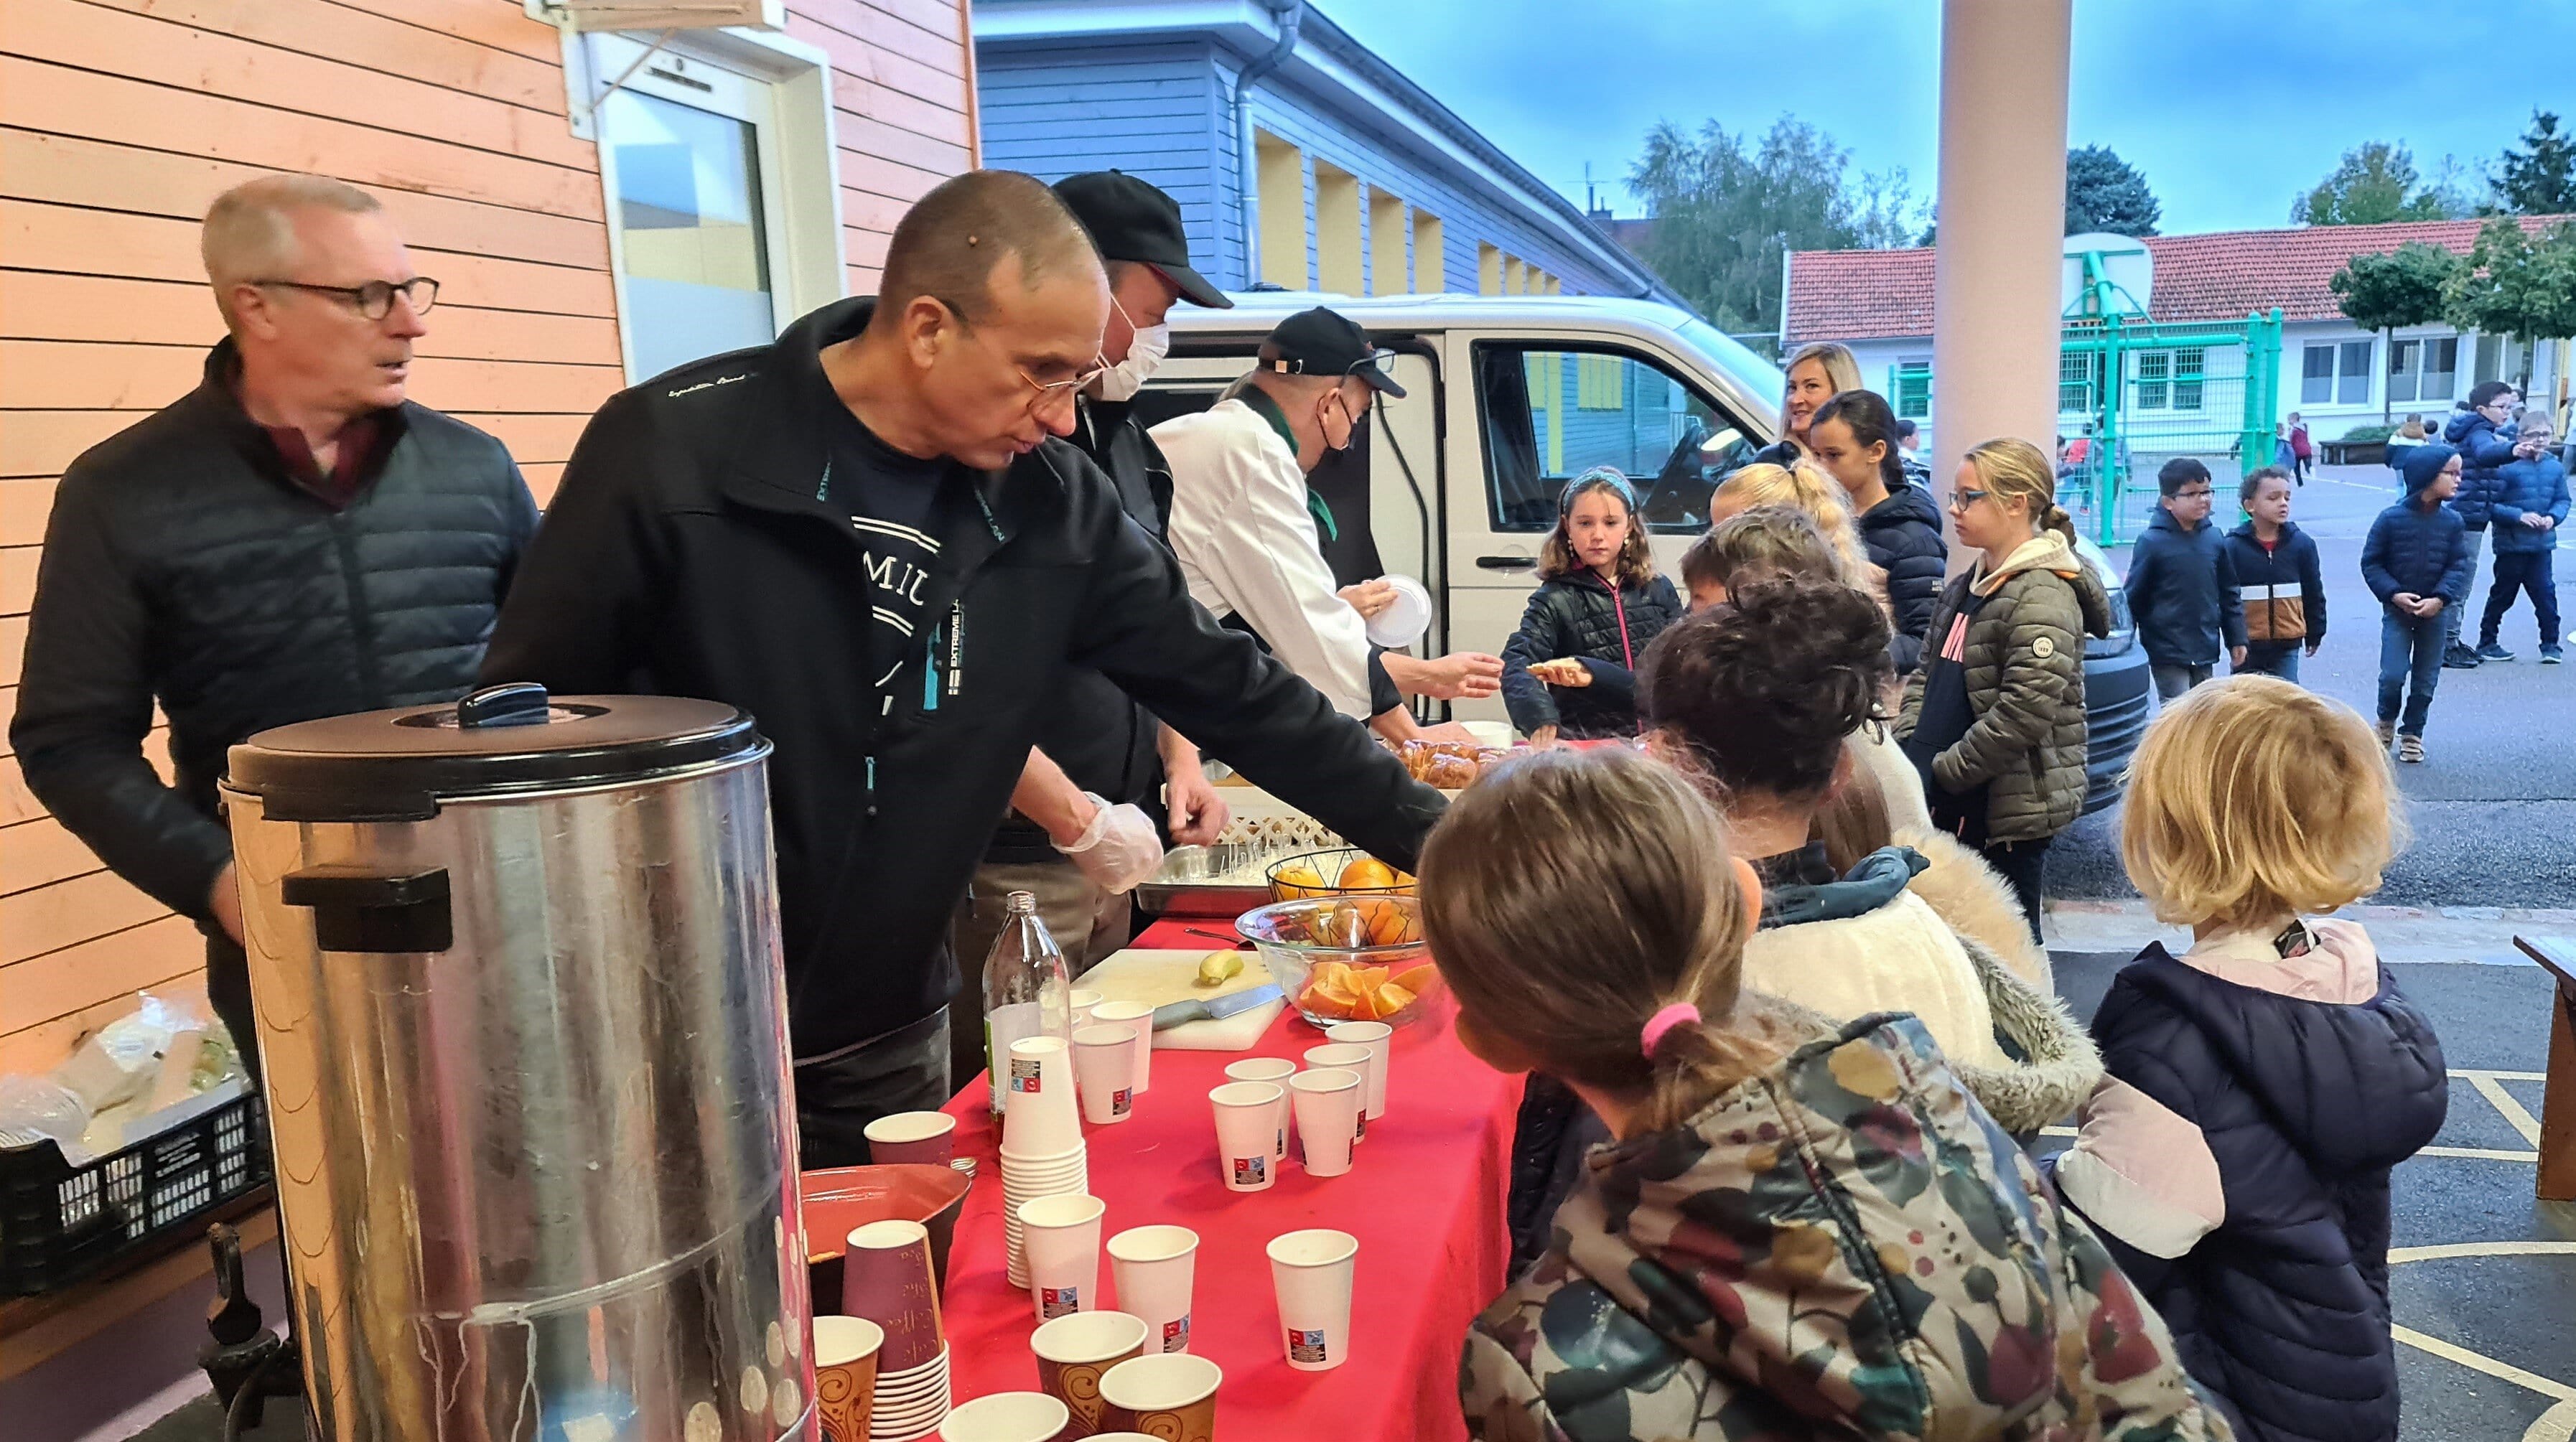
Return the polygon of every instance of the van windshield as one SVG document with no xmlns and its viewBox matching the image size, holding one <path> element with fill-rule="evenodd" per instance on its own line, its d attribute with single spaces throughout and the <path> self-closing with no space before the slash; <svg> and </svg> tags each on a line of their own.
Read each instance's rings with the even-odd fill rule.
<svg viewBox="0 0 2576 1442">
<path fill-rule="evenodd" d="M 1785 392 L 1785 376 L 1781 369 L 1741 343 L 1702 319 L 1688 316 L 1676 327 L 1679 335 L 1739 385 L 1749 399 L 1762 406 L 1775 425 L 1778 400 Z"/>
</svg>

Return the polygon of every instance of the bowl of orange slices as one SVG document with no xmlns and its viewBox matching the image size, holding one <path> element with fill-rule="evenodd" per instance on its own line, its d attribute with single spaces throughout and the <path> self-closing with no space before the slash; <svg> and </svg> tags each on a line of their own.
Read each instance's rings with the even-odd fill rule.
<svg viewBox="0 0 2576 1442">
<path fill-rule="evenodd" d="M 1363 895 L 1301 898 L 1277 902 L 1242 915 L 1236 930 L 1252 942 L 1292 1005 L 1304 1019 L 1320 1027 L 1351 1020 L 1381 1020 L 1400 1026 L 1419 1017 L 1441 986 L 1423 940 L 1420 903 L 1410 895 Z"/>
<path fill-rule="evenodd" d="M 1274 901 L 1339 897 L 1413 896 L 1415 879 L 1357 848 L 1337 848 L 1286 856 L 1265 870 Z"/>
</svg>

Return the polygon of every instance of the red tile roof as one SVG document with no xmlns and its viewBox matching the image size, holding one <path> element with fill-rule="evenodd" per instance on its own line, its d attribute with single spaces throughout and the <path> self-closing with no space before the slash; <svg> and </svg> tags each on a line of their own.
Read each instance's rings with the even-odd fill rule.
<svg viewBox="0 0 2576 1442">
<path fill-rule="evenodd" d="M 2352 255 L 2389 252 L 2407 241 L 2422 241 L 2465 255 L 2484 220 L 2463 220 L 2226 232 L 2145 239 L 2155 266 L 2150 311 L 2159 322 L 2231 320 L 2278 306 L 2287 320 L 2332 319 L 2340 314 L 2327 281 Z M 1934 250 L 1800 251 L 1791 256 L 1783 342 L 1791 347 L 1811 341 L 1927 336 L 1933 331 Z M 2520 223 L 2529 232 L 2566 217 L 2525 217 Z"/>
</svg>

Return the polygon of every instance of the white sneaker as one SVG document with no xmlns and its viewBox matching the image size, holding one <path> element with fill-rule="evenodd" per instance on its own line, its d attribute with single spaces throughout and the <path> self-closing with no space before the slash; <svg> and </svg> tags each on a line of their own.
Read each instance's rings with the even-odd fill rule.
<svg viewBox="0 0 2576 1442">
<path fill-rule="evenodd" d="M 2398 759 L 2405 763 L 2422 763 L 2425 759 L 2425 749 L 2421 738 L 2416 736 L 2400 737 Z"/>
</svg>

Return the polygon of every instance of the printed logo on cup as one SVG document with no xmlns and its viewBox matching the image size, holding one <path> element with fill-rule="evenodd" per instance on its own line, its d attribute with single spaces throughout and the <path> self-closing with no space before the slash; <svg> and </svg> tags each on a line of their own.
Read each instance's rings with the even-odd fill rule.
<svg viewBox="0 0 2576 1442">
<path fill-rule="evenodd" d="M 1185 1314 L 1178 1318 L 1164 1323 L 1162 1328 L 1161 1351 L 1168 1353 L 1185 1352 L 1190 1344 L 1191 1315 Z"/>
<path fill-rule="evenodd" d="M 1010 1089 L 1016 1092 L 1037 1093 L 1042 1090 L 1042 1064 L 1038 1059 L 1013 1057 L 1011 1061 Z"/>
<path fill-rule="evenodd" d="M 1285 1142 L 1287 1130 L 1283 1127 L 1277 1130 L 1274 1147 L 1274 1155 L 1284 1158 L 1286 1154 Z"/>
<path fill-rule="evenodd" d="M 1132 1088 L 1121 1088 L 1113 1091 L 1111 1097 L 1111 1109 L 1113 1117 L 1124 1116 L 1131 1111 L 1133 1093 Z"/>
<path fill-rule="evenodd" d="M 1078 1286 L 1044 1287 L 1040 1289 L 1040 1311 L 1045 1319 L 1054 1319 L 1080 1310 Z"/>
<path fill-rule="evenodd" d="M 1234 1181 L 1239 1185 L 1258 1185 L 1266 1179 L 1267 1164 L 1270 1159 L 1265 1155 L 1234 1158 L 1232 1164 Z"/>
<path fill-rule="evenodd" d="M 1367 1119 L 1364 1111 L 1358 1117 L 1356 1122 L 1355 1139 L 1365 1139 L 1367 1127 Z"/>
<path fill-rule="evenodd" d="M 1290 1328 L 1287 1332 L 1287 1347 L 1290 1360 L 1296 1362 L 1323 1363 L 1328 1361 L 1324 1330 L 1319 1329 L 1305 1330 Z"/>
</svg>

